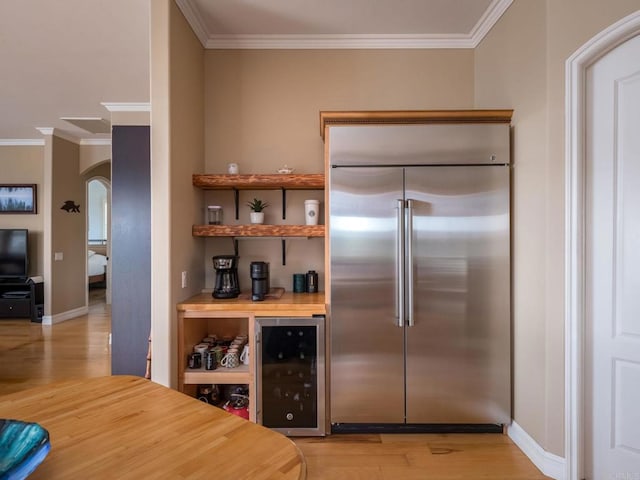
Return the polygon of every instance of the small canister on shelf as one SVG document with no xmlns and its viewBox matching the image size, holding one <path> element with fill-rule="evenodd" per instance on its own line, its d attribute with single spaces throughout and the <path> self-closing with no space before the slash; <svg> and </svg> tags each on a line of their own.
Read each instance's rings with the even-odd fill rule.
<svg viewBox="0 0 640 480">
<path fill-rule="evenodd" d="M 207 221 L 209 225 L 222 225 L 223 211 L 221 206 L 213 205 L 207 206 Z"/>
<path fill-rule="evenodd" d="M 307 293 L 317 293 L 318 291 L 318 276 L 317 272 L 311 270 L 307 272 L 306 277 L 306 289 Z"/>
<path fill-rule="evenodd" d="M 296 273 L 298 274 L 293 274 L 293 292 L 296 293 L 304 293 L 306 290 L 306 275 L 302 273 Z"/>
</svg>

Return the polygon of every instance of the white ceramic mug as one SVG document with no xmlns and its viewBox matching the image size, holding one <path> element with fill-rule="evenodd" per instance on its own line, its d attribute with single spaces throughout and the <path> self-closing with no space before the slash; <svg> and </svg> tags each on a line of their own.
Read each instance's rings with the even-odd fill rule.
<svg viewBox="0 0 640 480">
<path fill-rule="evenodd" d="M 306 225 L 318 225 L 319 207 L 319 200 L 305 200 L 304 204 L 305 206 L 305 221 Z"/>
<path fill-rule="evenodd" d="M 205 343 L 200 343 L 202 344 L 197 344 L 193 347 L 193 351 L 199 353 L 204 357 L 205 352 L 208 350 L 209 346 L 209 345 Z"/>
<path fill-rule="evenodd" d="M 250 345 L 246 344 L 240 357 L 240 361 L 245 365 L 249 365 L 249 346 Z"/>
<path fill-rule="evenodd" d="M 228 166 L 228 173 L 231 174 L 238 174 L 239 172 L 239 168 L 237 163 L 229 163 Z"/>
</svg>

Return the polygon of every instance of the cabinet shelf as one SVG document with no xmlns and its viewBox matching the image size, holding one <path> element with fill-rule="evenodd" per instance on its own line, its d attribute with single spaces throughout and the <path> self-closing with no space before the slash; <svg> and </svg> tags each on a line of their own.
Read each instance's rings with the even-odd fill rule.
<svg viewBox="0 0 640 480">
<path fill-rule="evenodd" d="M 245 384 L 251 384 L 252 378 L 249 370 L 249 366 L 245 365 L 241 365 L 236 368 L 230 369 L 220 366 L 215 370 L 207 370 L 203 368 L 197 369 L 187 369 L 184 373 L 184 384 L 232 384 L 236 383 Z"/>
<path fill-rule="evenodd" d="M 192 235 L 198 237 L 309 237 L 324 237 L 325 229 L 325 225 L 257 225 L 194 225 L 192 228 Z"/>
<path fill-rule="evenodd" d="M 244 311 L 195 311 L 187 307 L 183 308 L 178 305 L 178 390 L 186 393 L 193 392 L 194 386 L 205 384 L 246 384 L 249 390 L 250 419 L 255 422 L 256 406 L 255 375 L 255 317 L 252 312 Z M 216 370 L 206 370 L 205 368 L 193 369 L 187 368 L 188 356 L 193 350 L 194 345 L 201 343 L 202 339 L 210 335 L 215 335 L 219 338 L 228 337 L 232 338 L 238 335 L 247 335 L 249 348 L 248 353 L 250 361 L 248 365 L 242 364 L 234 368 L 227 368 L 219 365 Z M 208 295 L 208 300 L 213 301 L 212 297 Z"/>
<path fill-rule="evenodd" d="M 221 174 L 194 174 L 192 180 L 193 185 L 202 189 L 209 190 L 257 190 L 261 189 L 306 190 L 320 190 L 324 189 L 325 183 L 325 174 L 251 174 L 243 175 Z"/>
</svg>

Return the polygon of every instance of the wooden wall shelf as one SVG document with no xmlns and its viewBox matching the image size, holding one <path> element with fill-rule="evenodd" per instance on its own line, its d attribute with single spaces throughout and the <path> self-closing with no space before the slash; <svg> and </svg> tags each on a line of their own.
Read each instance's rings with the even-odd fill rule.
<svg viewBox="0 0 640 480">
<path fill-rule="evenodd" d="M 321 190 L 325 188 L 325 174 L 250 174 L 246 175 L 226 174 L 193 174 L 192 179 L 193 185 L 204 190 L 233 190 L 235 203 L 235 219 L 239 220 L 239 190 L 282 190 L 282 218 L 286 220 L 286 190 Z"/>
<path fill-rule="evenodd" d="M 192 235 L 198 237 L 324 237 L 325 229 L 325 225 L 315 225 L 311 226 L 303 225 L 257 225 L 194 225 L 192 228 Z"/>
<path fill-rule="evenodd" d="M 248 189 L 255 190 L 264 189 L 305 190 L 324 189 L 325 185 L 325 174 L 251 174 L 243 175 L 221 174 L 194 174 L 192 179 L 193 185 L 202 189 L 209 190 L 221 189 L 242 190 Z"/>
<path fill-rule="evenodd" d="M 286 220 L 286 190 L 323 190 L 325 186 L 325 174 L 248 174 L 244 175 L 230 174 L 192 174 L 192 185 L 204 190 L 230 190 L 234 191 L 235 219 L 239 220 L 239 190 L 282 190 L 282 219 Z M 234 239 L 234 251 L 238 254 L 238 239 L 245 237 L 276 237 L 282 239 L 282 264 L 286 265 L 286 256 L 285 239 L 294 237 L 305 238 L 325 238 L 325 225 L 256 225 L 192 225 L 192 235 L 196 237 L 229 237 Z"/>
</svg>

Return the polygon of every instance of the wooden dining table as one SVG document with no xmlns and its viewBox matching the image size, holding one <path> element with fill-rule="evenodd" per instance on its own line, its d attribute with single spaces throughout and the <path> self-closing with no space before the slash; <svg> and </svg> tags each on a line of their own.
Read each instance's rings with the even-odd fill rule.
<svg viewBox="0 0 640 480">
<path fill-rule="evenodd" d="M 59 382 L 0 397 L 0 417 L 38 423 L 49 431 L 51 447 L 49 454 L 29 478 L 34 479 L 80 479 L 93 478 L 134 479 L 187 479 L 212 478 L 228 480 L 250 479 L 255 480 L 267 479 L 294 480 L 304 479 L 306 472 L 304 458 L 294 443 L 285 436 L 176 391 L 142 378 L 130 376 L 109 376 Z"/>
</svg>

